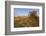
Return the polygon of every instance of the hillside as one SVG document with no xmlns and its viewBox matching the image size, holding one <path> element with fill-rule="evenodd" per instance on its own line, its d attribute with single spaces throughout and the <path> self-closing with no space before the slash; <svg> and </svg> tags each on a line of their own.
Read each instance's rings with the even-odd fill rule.
<svg viewBox="0 0 46 36">
<path fill-rule="evenodd" d="M 31 11 L 33 12 L 30 12 L 28 16 L 20 16 L 14 17 L 14 27 L 35 27 L 39 26 L 39 16 L 36 15 L 37 12 L 35 11 Z"/>
<path fill-rule="evenodd" d="M 35 27 L 39 26 L 39 19 L 38 21 L 39 18 L 36 19 L 31 17 L 29 19 L 29 16 L 17 16 L 19 17 L 14 17 L 14 27 Z"/>
</svg>

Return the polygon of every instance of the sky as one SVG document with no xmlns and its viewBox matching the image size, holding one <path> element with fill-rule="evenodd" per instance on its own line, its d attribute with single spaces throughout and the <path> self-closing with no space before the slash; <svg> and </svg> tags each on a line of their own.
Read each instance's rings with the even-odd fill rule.
<svg viewBox="0 0 46 36">
<path fill-rule="evenodd" d="M 33 10 L 37 11 L 37 15 L 39 11 L 39 9 L 35 9 L 25 8 L 14 8 L 14 16 L 28 16 L 30 10 L 31 13 Z"/>
</svg>

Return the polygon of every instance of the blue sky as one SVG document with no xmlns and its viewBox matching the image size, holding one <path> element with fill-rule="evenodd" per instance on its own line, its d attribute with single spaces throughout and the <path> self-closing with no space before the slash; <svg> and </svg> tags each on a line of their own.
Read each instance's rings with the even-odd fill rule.
<svg viewBox="0 0 46 36">
<path fill-rule="evenodd" d="M 34 9 L 24 8 L 14 8 L 14 16 L 28 16 L 29 12 L 30 10 L 30 12 L 34 10 Z M 35 9 L 36 10 L 35 11 L 39 12 L 39 9 Z"/>
</svg>

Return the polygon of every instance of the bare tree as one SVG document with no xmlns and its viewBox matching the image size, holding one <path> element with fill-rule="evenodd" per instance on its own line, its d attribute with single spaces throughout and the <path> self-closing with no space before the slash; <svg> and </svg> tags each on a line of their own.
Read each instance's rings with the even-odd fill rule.
<svg viewBox="0 0 46 36">
<path fill-rule="evenodd" d="M 39 17 L 35 15 L 38 13 L 35 11 L 31 11 L 33 12 L 29 12 L 29 18 L 32 22 L 31 21 L 32 25 L 33 26 L 39 25 Z"/>
<path fill-rule="evenodd" d="M 37 11 L 31 11 L 33 12 L 29 12 L 29 16 L 36 16 Z"/>
</svg>

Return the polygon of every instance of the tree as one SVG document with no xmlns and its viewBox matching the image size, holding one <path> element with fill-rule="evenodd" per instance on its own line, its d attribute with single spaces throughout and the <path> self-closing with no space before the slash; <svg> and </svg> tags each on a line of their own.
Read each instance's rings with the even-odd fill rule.
<svg viewBox="0 0 46 36">
<path fill-rule="evenodd" d="M 35 11 L 31 11 L 33 12 L 29 12 L 29 18 L 32 22 L 31 23 L 32 26 L 38 26 L 39 24 L 39 17 L 35 15 L 38 13 Z"/>
<path fill-rule="evenodd" d="M 29 12 L 29 16 L 36 16 L 36 11 L 31 11 L 33 12 Z"/>
</svg>

